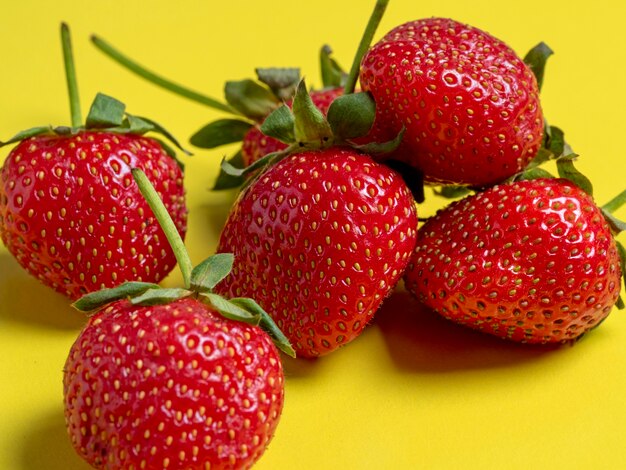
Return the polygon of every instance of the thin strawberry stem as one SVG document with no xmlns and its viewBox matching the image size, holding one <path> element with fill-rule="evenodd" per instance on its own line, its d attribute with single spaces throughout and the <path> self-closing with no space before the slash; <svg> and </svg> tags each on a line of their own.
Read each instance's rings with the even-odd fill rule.
<svg viewBox="0 0 626 470">
<path fill-rule="evenodd" d="M 80 127 L 82 124 L 82 116 L 80 106 L 79 96 L 77 83 L 75 66 L 73 56 L 71 38 L 69 28 L 66 23 L 61 23 L 61 37 L 65 69 L 68 90 L 70 105 L 72 127 Z"/>
<path fill-rule="evenodd" d="M 626 189 L 619 194 L 611 200 L 602 206 L 602 208 L 605 212 L 612 213 L 616 211 L 626 203 Z"/>
<path fill-rule="evenodd" d="M 240 114 L 229 106 L 213 98 L 204 95 L 164 78 L 145 68 L 123 54 L 98 36 L 92 35 L 91 40 L 96 47 L 106 55 L 130 71 L 152 83 L 176 94 L 214 109 L 227 112 L 233 114 Z"/>
<path fill-rule="evenodd" d="M 143 196 L 152 210 L 156 218 L 165 234 L 178 262 L 183 277 L 184 287 L 190 290 L 191 282 L 191 275 L 193 268 L 192 262 L 182 239 L 173 221 L 161 199 L 143 171 L 137 168 L 133 168 L 131 172 Z"/>
<path fill-rule="evenodd" d="M 354 92 L 359 72 L 361 60 L 369 48 L 376 31 L 390 0 L 377 0 L 376 4 L 367 24 L 366 28 L 360 42 L 354 59 L 344 88 L 344 94 L 349 94 Z"/>
</svg>

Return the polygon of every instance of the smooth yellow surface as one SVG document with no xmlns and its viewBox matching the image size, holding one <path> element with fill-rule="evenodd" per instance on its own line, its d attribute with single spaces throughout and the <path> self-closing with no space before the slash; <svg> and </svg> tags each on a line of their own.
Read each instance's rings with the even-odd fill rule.
<svg viewBox="0 0 626 470">
<path fill-rule="evenodd" d="M 626 317 L 615 311 L 601 327 L 574 346 L 546 350 L 510 344 L 463 329 L 421 310 L 406 294 L 397 294 L 386 303 L 373 326 L 347 348 L 319 361 L 286 361 L 286 406 L 275 438 L 256 468 L 263 469 L 505 469 L 626 469 Z M 310 84 L 319 85 L 317 54 L 322 43 L 331 43 L 340 62 L 348 68 L 374 1 L 165 1 L 71 1 L 3 0 L 0 17 L 0 140 L 30 126 L 70 123 L 59 43 L 59 23 L 66 20 L 72 28 L 84 112 L 97 90 L 123 99 L 131 113 L 152 117 L 184 140 L 205 123 L 224 115 L 167 93 L 131 75 L 98 52 L 87 39 L 96 32 L 154 70 L 220 99 L 223 80 L 250 77 L 257 66 L 300 66 Z M 624 127 L 626 59 L 626 4 L 623 0 L 494 2 L 454 0 L 392 0 L 376 38 L 399 23 L 421 17 L 446 16 L 478 26 L 505 40 L 521 55 L 542 39 L 557 52 L 549 62 L 542 103 L 548 120 L 566 130 L 570 143 L 581 156 L 580 167 L 595 180 L 597 201 L 603 203 L 626 186 Z M 0 248 L 0 470 L 83 470 L 88 467 L 73 453 L 65 433 L 62 411 L 62 369 L 67 352 L 85 319 L 62 298 L 24 273 L 4 248 Z M 187 244 L 196 263 L 212 252 L 234 193 L 215 194 L 208 191 L 223 151 L 199 151 L 186 161 L 190 227 Z M 432 214 L 437 203 L 431 202 L 419 209 L 422 215 Z M 166 282 L 170 286 L 181 281 L 176 272 Z M 1 160 L 10 150 L 0 149 Z M 626 219 L 626 209 L 617 214 Z"/>
</svg>

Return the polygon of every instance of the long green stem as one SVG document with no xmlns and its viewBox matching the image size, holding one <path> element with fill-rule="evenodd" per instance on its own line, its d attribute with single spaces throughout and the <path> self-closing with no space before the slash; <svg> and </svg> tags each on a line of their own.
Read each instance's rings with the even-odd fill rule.
<svg viewBox="0 0 626 470">
<path fill-rule="evenodd" d="M 626 189 L 619 194 L 607 203 L 601 207 L 607 212 L 612 213 L 617 210 L 625 204 L 626 204 Z"/>
<path fill-rule="evenodd" d="M 73 56 L 71 40 L 69 28 L 66 23 L 61 23 L 61 37 L 67 83 L 70 105 L 72 127 L 78 127 L 82 125 L 82 117 L 79 98 L 75 66 Z"/>
<path fill-rule="evenodd" d="M 105 41 L 97 36 L 93 35 L 91 39 L 94 45 L 105 54 L 124 67 L 150 82 L 167 90 L 186 98 L 214 109 L 227 112 L 233 114 L 238 114 L 235 110 L 229 106 L 213 98 L 201 94 L 162 77 L 147 69 L 137 63 L 117 50 Z"/>
<path fill-rule="evenodd" d="M 183 241 L 173 221 L 161 199 L 143 171 L 137 168 L 132 168 L 132 174 L 143 196 L 152 210 L 156 218 L 164 232 L 177 260 L 183 277 L 184 287 L 188 290 L 191 286 L 191 274 L 193 266 Z"/>
<path fill-rule="evenodd" d="M 360 42 L 354 59 L 348 76 L 344 90 L 344 94 L 353 93 L 357 82 L 361 61 L 370 46 L 372 40 L 389 2 L 389 0 L 377 0 L 376 4 L 367 24 L 366 28 Z"/>
</svg>

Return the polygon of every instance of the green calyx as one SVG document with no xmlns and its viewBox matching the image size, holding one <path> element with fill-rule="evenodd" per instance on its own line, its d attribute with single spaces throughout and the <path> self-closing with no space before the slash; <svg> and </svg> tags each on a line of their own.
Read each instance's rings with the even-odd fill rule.
<svg viewBox="0 0 626 470">
<path fill-rule="evenodd" d="M 255 173 L 259 170 L 277 162 L 288 155 L 306 150 L 318 150 L 336 146 L 348 146 L 372 154 L 390 152 L 398 146 L 402 137 L 402 132 L 390 142 L 357 145 L 353 139 L 367 135 L 373 124 L 375 116 L 375 104 L 373 98 L 366 92 L 343 95 L 335 99 L 330 106 L 326 117 L 314 104 L 303 79 L 298 83 L 292 106 L 282 105 L 272 112 L 264 121 L 260 128 L 263 133 L 288 145 L 286 149 L 266 155 L 246 168 L 237 168 L 229 161 L 223 160 L 221 165 L 223 172 L 234 177 L 244 177 Z"/>
<path fill-rule="evenodd" d="M 541 42 L 531 49 L 526 55 L 523 60 L 529 67 L 535 76 L 540 91 L 542 87 L 546 64 L 549 57 L 554 54 L 551 48 L 546 44 Z"/>
<path fill-rule="evenodd" d="M 136 116 L 126 113 L 124 104 L 116 99 L 101 93 L 97 94 L 91 106 L 84 124 L 82 122 L 82 115 L 80 107 L 75 65 L 73 56 L 70 32 L 68 25 L 62 22 L 61 27 L 61 38 L 72 122 L 71 127 L 63 126 L 56 127 L 50 126 L 40 126 L 21 131 L 7 141 L 0 141 L 0 147 L 18 142 L 33 137 L 46 134 L 63 136 L 76 134 L 86 130 L 94 130 L 124 134 L 126 133 L 142 135 L 149 132 L 159 134 L 187 155 L 191 155 L 165 128 L 148 118 Z M 165 142 L 161 139 L 156 139 L 170 156 L 176 159 L 175 151 Z M 182 167 L 182 163 L 177 160 L 178 164 Z"/>
<path fill-rule="evenodd" d="M 320 50 L 319 58 L 320 62 L 320 68 L 322 83 L 324 88 L 333 88 L 344 87 L 347 81 L 348 75 L 339 64 L 332 56 L 332 48 L 328 45 L 324 45 Z"/>
<path fill-rule="evenodd" d="M 133 305 L 146 306 L 167 304 L 188 297 L 194 298 L 210 306 L 226 318 L 254 325 L 258 325 L 268 333 L 278 348 L 290 356 L 295 357 L 295 353 L 288 340 L 264 309 L 253 300 L 239 298 L 227 299 L 213 292 L 216 285 L 227 277 L 233 267 L 233 255 L 222 253 L 212 255 L 194 267 L 190 259 L 181 237 L 159 196 L 143 171 L 139 169 L 132 169 L 132 174 L 139 188 L 163 230 L 174 253 L 182 273 L 184 286 L 180 288 L 162 288 L 155 284 L 139 282 L 127 282 L 114 288 L 102 290 L 88 294 L 72 304 L 78 310 L 88 312 L 96 311 L 117 300 L 128 299 Z"/>
<path fill-rule="evenodd" d="M 626 222 L 619 219 L 613 215 L 613 212 L 622 207 L 626 202 L 626 190 L 624 190 L 600 208 L 612 231 L 615 236 L 624 231 L 626 231 Z M 620 260 L 620 265 L 622 276 L 622 280 L 626 286 L 626 249 L 620 241 L 615 240 Z M 622 309 L 626 308 L 623 300 L 620 295 L 617 304 L 618 308 Z"/>
</svg>

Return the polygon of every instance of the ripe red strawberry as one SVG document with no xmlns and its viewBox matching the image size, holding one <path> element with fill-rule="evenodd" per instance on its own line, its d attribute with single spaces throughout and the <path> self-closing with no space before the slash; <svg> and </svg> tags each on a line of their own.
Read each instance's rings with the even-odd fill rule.
<svg viewBox="0 0 626 470">
<path fill-rule="evenodd" d="M 246 132 L 242 140 L 242 156 L 244 165 L 248 166 L 268 154 L 286 149 L 288 145 L 262 133 L 259 126 L 255 125 Z M 310 95 L 313 102 L 322 113 L 326 115 L 333 100 L 342 95 L 344 88 L 337 87 L 328 89 L 316 90 L 311 90 Z M 291 107 L 293 100 L 288 100 L 287 105 Z"/>
<path fill-rule="evenodd" d="M 287 157 L 265 172 L 243 192 L 235 203 L 221 235 L 217 252 L 234 252 L 235 262 L 232 274 L 216 287 L 216 291 L 236 297 L 243 295 L 251 297 L 267 310 L 290 341 L 299 356 L 311 357 L 327 354 L 355 338 L 369 322 L 382 301 L 391 291 L 402 274 L 415 243 L 417 221 L 414 202 L 402 179 L 392 170 L 353 150 L 334 147 L 323 150 L 302 152 Z"/>
<path fill-rule="evenodd" d="M 241 298 L 229 300 L 214 293 L 213 287 L 230 272 L 233 260 L 232 254 L 214 255 L 194 268 L 179 234 L 157 193 L 143 172 L 133 168 L 132 175 L 163 230 L 175 253 L 183 275 L 184 287 L 163 289 L 153 284 L 133 282 L 89 294 L 73 304 L 78 310 L 95 311 L 71 349 L 64 370 L 64 403 L 67 429 L 75 450 L 91 465 L 99 469 L 150 469 L 177 468 L 195 470 L 207 469 L 249 468 L 263 453 L 274 433 L 283 407 L 284 377 L 278 351 L 271 341 L 292 356 L 293 351 L 267 314 L 251 299 Z M 266 334 L 258 325 L 266 329 L 272 337 Z"/>
<path fill-rule="evenodd" d="M 26 270 L 45 284 L 74 299 L 86 293 L 133 279 L 158 282 L 175 267 L 176 261 L 160 227 L 156 223 L 132 178 L 129 168 L 138 167 L 150 173 L 181 234 L 186 232 L 186 211 L 181 169 L 156 140 L 137 135 L 95 131 L 83 131 L 70 135 L 40 135 L 24 140 L 11 151 L 0 173 L 0 235 L 4 244 Z"/>
<path fill-rule="evenodd" d="M 360 78 L 362 89 L 371 92 L 376 102 L 377 111 L 376 128 L 396 133 L 404 126 L 405 131 L 402 143 L 392 157 L 409 163 L 423 172 L 427 182 L 485 186 L 500 182 L 520 171 L 534 157 L 541 145 L 543 133 L 543 119 L 539 102 L 537 82 L 529 67 L 504 43 L 481 30 L 449 19 L 430 18 L 406 23 L 393 29 L 368 51 L 361 64 Z"/>
<path fill-rule="evenodd" d="M 615 241 L 605 218 L 590 196 L 565 179 L 539 179 L 497 186 L 454 203 L 431 219 L 419 230 L 417 246 L 405 275 L 406 286 L 424 303 L 442 315 L 456 322 L 508 339 L 531 343 L 552 343 L 574 339 L 602 322 L 618 299 L 620 288 L 620 261 Z"/>
<path fill-rule="evenodd" d="M 73 446 L 85 460 L 97 469 L 150 469 L 173 468 L 195 469 L 249 468 L 262 454 L 274 434 L 283 407 L 284 389 L 283 371 L 277 350 L 269 338 L 260 328 L 223 318 L 212 308 L 194 299 L 185 298 L 166 305 L 141 307 L 124 300 L 112 304 L 92 317 L 72 347 L 64 371 L 65 417 Z"/>
<path fill-rule="evenodd" d="M 147 132 L 158 132 L 178 145 L 171 135 L 159 125 L 150 120 L 127 114 L 123 103 L 102 94 L 97 94 L 84 125 L 81 116 L 68 27 L 62 23 L 61 31 L 67 75 L 73 127 L 36 127 L 20 133 L 2 145 L 20 142 L 9 154 L 0 172 L 0 237 L 8 249 L 26 270 L 45 284 L 74 299 L 88 292 L 115 285 L 130 279 L 158 282 L 175 267 L 175 257 L 160 228 L 146 211 L 147 207 L 130 174 L 131 167 L 143 168 L 158 182 L 158 191 L 175 220 L 179 232 L 184 236 L 186 229 L 186 211 L 182 181 L 182 172 L 166 144 L 142 135 Z"/>
</svg>

